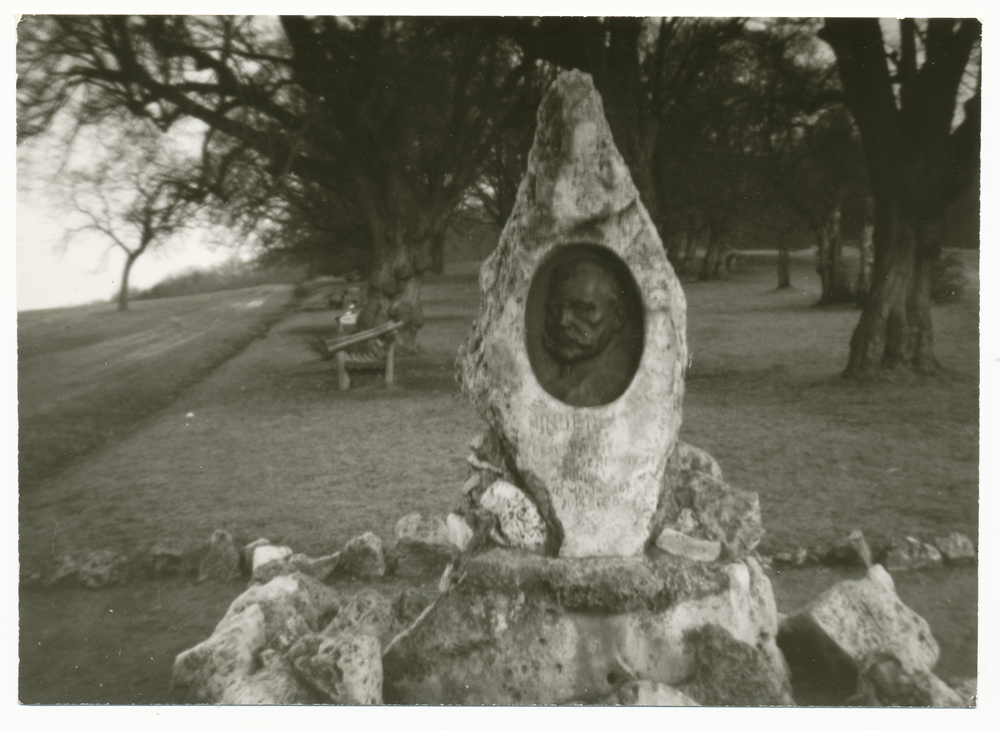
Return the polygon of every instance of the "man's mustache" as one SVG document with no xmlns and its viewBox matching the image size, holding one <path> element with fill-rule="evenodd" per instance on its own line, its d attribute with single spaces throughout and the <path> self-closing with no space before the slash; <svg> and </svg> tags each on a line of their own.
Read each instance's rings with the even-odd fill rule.
<svg viewBox="0 0 1000 730">
<path fill-rule="evenodd" d="M 554 347 L 579 346 L 585 346 L 591 344 L 591 338 L 587 335 L 577 335 L 571 330 L 564 330 L 560 329 L 552 335 L 547 332 L 544 337 L 544 343 L 547 349 Z"/>
</svg>

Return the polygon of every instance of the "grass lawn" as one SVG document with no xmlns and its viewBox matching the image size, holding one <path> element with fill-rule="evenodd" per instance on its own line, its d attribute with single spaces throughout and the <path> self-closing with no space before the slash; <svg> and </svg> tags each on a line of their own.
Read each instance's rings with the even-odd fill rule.
<svg viewBox="0 0 1000 730">
<path fill-rule="evenodd" d="M 134 554 L 158 539 L 174 539 L 196 555 L 217 527 L 232 531 L 239 545 L 261 536 L 309 554 L 327 554 L 368 529 L 388 539 L 398 518 L 412 511 L 444 515 L 456 502 L 466 471 L 467 444 L 482 422 L 456 386 L 452 370 L 457 348 L 477 312 L 479 294 L 476 273 L 456 273 L 430 278 L 423 288 L 427 322 L 418 339 L 421 351 L 397 357 L 396 387 L 387 390 L 376 375 L 358 376 L 348 392 L 337 391 L 335 369 L 308 346 L 308 337 L 331 329 L 321 312 L 293 315 L 184 391 L 186 364 L 165 352 L 145 360 L 153 369 L 140 379 L 121 375 L 93 389 L 120 388 L 119 397 L 145 403 L 147 388 L 169 379 L 172 402 L 136 419 L 104 436 L 100 450 L 47 469 L 43 464 L 20 483 L 19 547 L 22 572 L 46 569 L 62 551 L 113 547 Z M 807 255 L 795 256 L 791 290 L 775 291 L 774 261 L 754 256 L 726 282 L 685 285 L 691 356 L 681 438 L 714 454 L 730 484 L 759 492 L 766 530 L 762 552 L 827 543 L 860 526 L 875 546 L 909 535 L 927 540 L 955 529 L 978 537 L 978 282 L 975 252 L 967 252 L 972 285 L 961 302 L 934 308 L 937 353 L 948 372 L 940 377 L 857 384 L 839 378 L 858 311 L 850 306 L 817 310 L 818 281 Z M 21 590 L 21 701 L 165 702 L 171 656 L 207 636 L 241 586 L 193 586 L 181 580 L 159 584 L 137 579 L 130 585 L 95 593 L 62 589 Z M 939 675 L 976 674 L 976 571 L 966 570 L 897 577 L 902 598 L 927 618 L 943 646 Z M 47 358 L 115 336 L 141 336 L 144 328 L 93 334 L 86 324 L 72 324 L 63 339 L 39 337 L 33 346 L 30 328 L 19 321 L 20 376 L 31 362 L 40 393 L 49 379 L 50 411 L 20 413 L 22 429 L 28 418 L 50 418 L 57 450 L 62 429 L 77 435 L 88 418 L 103 420 L 111 403 L 97 399 L 63 410 L 59 393 L 80 391 L 89 385 L 43 369 Z M 779 610 L 790 611 L 848 573 L 815 568 L 774 575 Z M 131 611 L 132 626 L 103 610 L 117 602 Z M 83 660 L 101 668 L 78 682 L 73 673 Z M 126 652 L 120 661 L 107 652 L 116 635 L 134 638 L 113 648 Z M 50 327 L 78 314 L 73 310 L 50 311 Z M 148 301 L 150 321 L 169 317 L 155 308 L 176 305 Z M 229 337 L 230 325 L 221 323 L 212 342 Z M 103 693 L 104 677 L 115 692 Z"/>
</svg>

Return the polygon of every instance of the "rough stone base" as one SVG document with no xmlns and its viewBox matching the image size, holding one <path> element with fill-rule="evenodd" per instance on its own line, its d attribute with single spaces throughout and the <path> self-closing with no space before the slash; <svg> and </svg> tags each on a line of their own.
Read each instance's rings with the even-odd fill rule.
<svg viewBox="0 0 1000 730">
<path fill-rule="evenodd" d="M 410 629 L 397 637 L 383 654 L 385 703 L 415 704 L 548 705 L 597 702 L 627 682 L 640 679 L 677 687 L 696 678 L 696 660 L 684 634 L 707 625 L 716 625 L 763 657 L 769 685 L 787 688 L 787 671 L 776 644 L 777 617 L 770 583 L 753 557 L 724 565 L 700 563 L 657 553 L 635 558 L 549 558 L 512 551 L 495 550 L 469 560 L 460 579 Z M 791 702 L 786 689 L 780 701 Z"/>
</svg>

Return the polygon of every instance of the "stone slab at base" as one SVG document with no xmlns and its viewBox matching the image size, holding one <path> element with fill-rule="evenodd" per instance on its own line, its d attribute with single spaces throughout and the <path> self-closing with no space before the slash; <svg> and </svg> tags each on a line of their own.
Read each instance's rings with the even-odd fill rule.
<svg viewBox="0 0 1000 730">
<path fill-rule="evenodd" d="M 383 654 L 384 688 L 386 704 L 549 705 L 599 701 L 625 682 L 639 678 L 677 687 L 694 675 L 694 658 L 686 646 L 684 632 L 712 623 L 727 629 L 735 639 L 763 652 L 780 683 L 788 684 L 785 666 L 776 645 L 777 619 L 771 584 L 753 557 L 727 564 L 702 564 L 665 554 L 628 558 L 550 558 L 498 549 L 469 560 L 461 579 L 430 608 L 413 627 L 396 637 Z"/>
</svg>

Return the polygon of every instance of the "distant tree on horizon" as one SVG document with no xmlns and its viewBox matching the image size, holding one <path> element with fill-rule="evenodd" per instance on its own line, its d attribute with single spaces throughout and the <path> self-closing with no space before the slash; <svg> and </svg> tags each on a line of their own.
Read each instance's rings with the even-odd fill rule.
<svg viewBox="0 0 1000 730">
<path fill-rule="evenodd" d="M 195 225 L 198 213 L 204 204 L 204 197 L 191 182 L 197 175 L 196 164 L 170 153 L 160 138 L 138 124 L 125 122 L 113 133 L 104 135 L 100 143 L 102 149 L 83 162 L 62 171 L 49 192 L 50 197 L 64 197 L 81 223 L 67 230 L 63 238 L 63 245 L 68 245 L 83 232 L 97 233 L 108 241 L 106 253 L 117 249 L 124 253 L 125 260 L 116 298 L 118 311 L 127 311 L 129 301 L 129 281 L 133 266 L 146 252 L 166 246 L 174 235 Z"/>
</svg>

